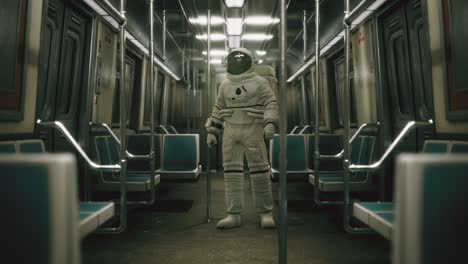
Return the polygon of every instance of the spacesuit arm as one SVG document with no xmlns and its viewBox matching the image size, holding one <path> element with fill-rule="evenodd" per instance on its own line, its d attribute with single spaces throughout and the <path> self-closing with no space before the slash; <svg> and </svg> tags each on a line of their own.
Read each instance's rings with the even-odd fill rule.
<svg viewBox="0 0 468 264">
<path fill-rule="evenodd" d="M 260 101 L 264 106 L 264 113 L 263 117 L 264 125 L 265 126 L 269 123 L 271 123 L 275 125 L 275 127 L 278 127 L 279 123 L 279 102 L 269 83 L 266 80 L 260 87 Z"/>
<path fill-rule="evenodd" d="M 217 98 L 214 106 L 212 112 L 211 116 L 207 119 L 205 126 L 207 130 L 207 132 L 216 135 L 218 135 L 223 128 L 223 110 L 225 110 L 226 106 L 224 98 L 224 89 L 222 84 L 221 84 Z"/>
</svg>

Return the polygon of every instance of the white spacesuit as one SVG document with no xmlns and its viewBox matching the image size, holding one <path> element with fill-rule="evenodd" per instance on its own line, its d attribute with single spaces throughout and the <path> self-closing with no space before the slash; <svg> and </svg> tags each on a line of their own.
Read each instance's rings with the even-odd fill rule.
<svg viewBox="0 0 468 264">
<path fill-rule="evenodd" d="M 217 223 L 217 228 L 230 228 L 240 226 L 241 222 L 240 217 L 243 208 L 244 198 L 243 182 L 244 178 L 243 171 L 243 158 L 245 153 L 248 162 L 255 206 L 261 217 L 261 224 L 263 228 L 271 228 L 275 226 L 272 213 L 273 204 L 267 156 L 264 138 L 271 139 L 275 132 L 275 128 L 278 124 L 279 112 L 279 103 L 268 81 L 253 71 L 252 56 L 248 50 L 242 48 L 231 51 L 227 58 L 227 79 L 221 83 L 215 105 L 211 116 L 207 121 L 206 126 L 208 133 L 207 142 L 209 146 L 216 144 L 216 137 L 224 126 L 223 143 L 223 159 L 227 212 L 228 216 Z"/>
</svg>

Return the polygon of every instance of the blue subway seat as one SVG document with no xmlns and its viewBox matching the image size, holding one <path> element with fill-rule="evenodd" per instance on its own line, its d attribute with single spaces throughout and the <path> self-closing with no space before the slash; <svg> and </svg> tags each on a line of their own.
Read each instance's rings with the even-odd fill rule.
<svg viewBox="0 0 468 264">
<path fill-rule="evenodd" d="M 0 142 L 0 154 L 14 154 L 18 151 L 16 151 L 16 146 L 14 141 L 3 141 L 5 142 Z"/>
<path fill-rule="evenodd" d="M 53 264 L 66 263 L 76 264 L 80 263 L 80 247 L 78 202 L 76 166 L 75 156 L 68 154 L 43 154 L 37 155 L 30 154 L 26 155 L 0 155 L 0 178 L 6 187 L 0 194 L 0 210 L 5 217 L 0 217 L 0 224 L 4 229 L 3 236 L 10 239 L 2 246 L 3 258 L 12 260 L 16 263 L 49 263 Z"/>
<path fill-rule="evenodd" d="M 354 141 L 351 147 L 351 162 L 354 164 L 366 165 L 372 162 L 375 150 L 375 136 L 358 136 Z M 326 192 L 334 192 L 343 191 L 344 187 L 344 181 L 343 172 L 323 172 L 320 168 L 319 183 L 319 190 Z M 357 172 L 350 174 L 350 191 L 370 191 L 374 189 L 369 172 Z M 315 186 L 315 174 L 309 174 L 309 183 Z M 342 163 L 342 159 L 338 162 Z"/>
<path fill-rule="evenodd" d="M 287 141 L 287 167 L 286 172 L 288 180 L 305 180 L 312 171 L 313 170 L 309 169 L 307 157 L 307 144 L 305 135 L 287 135 L 286 139 Z M 275 135 L 273 139 L 270 142 L 270 155 L 271 173 L 272 180 L 277 181 L 279 178 L 279 144 L 280 139 L 279 135 Z"/>
<path fill-rule="evenodd" d="M 111 136 L 97 136 L 95 139 L 96 156 L 100 164 L 119 164 L 119 146 Z M 132 172 L 128 172 L 126 177 L 127 185 L 127 190 L 131 192 L 145 192 L 149 191 L 160 183 L 160 174 L 154 174 L 154 186 L 150 186 L 150 182 L 149 173 Z M 120 173 L 116 172 L 100 172 L 98 175 L 98 181 L 94 186 L 96 190 L 103 191 L 120 191 Z"/>
<path fill-rule="evenodd" d="M 180 179 L 197 179 L 201 172 L 200 158 L 199 141 L 199 134 L 172 134 L 170 135 L 164 135 L 163 140 L 161 168 L 156 171 L 160 174 L 163 180 Z"/>
</svg>

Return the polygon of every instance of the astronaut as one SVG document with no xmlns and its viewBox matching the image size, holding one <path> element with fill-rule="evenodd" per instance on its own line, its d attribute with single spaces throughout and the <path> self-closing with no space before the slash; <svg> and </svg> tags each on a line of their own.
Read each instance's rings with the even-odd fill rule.
<svg viewBox="0 0 468 264">
<path fill-rule="evenodd" d="M 212 113 L 205 126 L 208 132 L 207 141 L 209 148 L 217 143 L 217 137 L 224 125 L 223 142 L 223 159 L 225 186 L 225 199 L 227 210 L 227 216 L 216 224 L 218 228 L 233 228 L 241 225 L 241 214 L 244 202 L 244 190 L 243 159 L 245 153 L 249 168 L 254 201 L 256 209 L 260 215 L 262 228 L 271 228 L 275 227 L 272 211 L 273 206 L 270 179 L 270 175 L 264 138 L 268 140 L 272 138 L 278 125 L 279 113 L 279 103 L 268 80 L 255 73 L 253 68 L 252 57 L 249 51 L 243 48 L 232 50 L 227 57 L 227 79 L 220 84 L 219 91 Z"/>
</svg>

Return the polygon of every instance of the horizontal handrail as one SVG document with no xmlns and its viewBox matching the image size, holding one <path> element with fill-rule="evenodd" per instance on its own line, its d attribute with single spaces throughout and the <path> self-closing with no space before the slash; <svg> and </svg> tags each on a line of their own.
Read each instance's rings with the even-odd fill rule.
<svg viewBox="0 0 468 264">
<path fill-rule="evenodd" d="M 68 130 L 60 121 L 44 122 L 42 122 L 39 118 L 36 123 L 41 126 L 52 127 L 56 129 L 62 133 L 64 135 L 68 142 L 72 144 L 72 145 L 75 149 L 87 163 L 93 170 L 100 171 L 112 171 L 116 172 L 120 171 L 121 167 L 119 164 L 111 165 L 104 165 L 98 164 L 91 160 L 84 150 L 81 147 Z"/>
<path fill-rule="evenodd" d="M 104 123 L 96 123 L 90 122 L 90 125 L 96 127 L 103 127 L 110 135 L 119 146 L 121 145 L 120 139 L 117 137 L 108 124 Z M 150 155 L 135 155 L 126 150 L 126 155 L 129 159 L 140 160 L 147 160 L 151 159 Z"/>
<path fill-rule="evenodd" d="M 349 25 L 364 11 L 372 4 L 376 1 L 374 0 L 363 0 L 351 11 L 350 11 L 348 15 L 346 15 L 343 22 Z"/>
<path fill-rule="evenodd" d="M 179 134 L 179 133 L 175 128 L 174 126 L 168 126 L 168 128 L 171 128 L 174 132 L 175 134 Z"/>
<path fill-rule="evenodd" d="M 304 127 L 299 133 L 301 136 L 305 131 L 306 129 L 311 128 L 312 128 L 312 125 L 308 125 L 304 126 Z"/>
<path fill-rule="evenodd" d="M 351 164 L 349 167 L 349 171 L 354 172 L 364 171 L 367 172 L 374 171 L 380 168 L 382 164 L 395 148 L 399 145 L 406 135 L 416 128 L 420 127 L 424 127 L 428 126 L 433 125 L 433 120 L 431 119 L 427 121 L 411 121 L 407 123 L 403 129 L 395 139 L 379 160 L 372 164 L 366 165 L 361 165 Z"/>
<path fill-rule="evenodd" d="M 115 8 L 108 0 L 95 0 L 96 3 L 113 18 L 115 19 L 117 23 L 121 25 L 126 23 L 126 19 L 124 15 L 122 15 L 120 11 Z"/>
<path fill-rule="evenodd" d="M 363 123 L 354 134 L 349 141 L 349 145 L 351 145 L 354 141 L 365 129 L 374 127 L 379 127 L 380 125 L 380 123 L 378 122 L 376 123 Z M 340 159 L 343 157 L 344 153 L 344 149 L 338 153 L 334 155 L 320 155 L 320 159 L 331 160 Z"/>
</svg>

